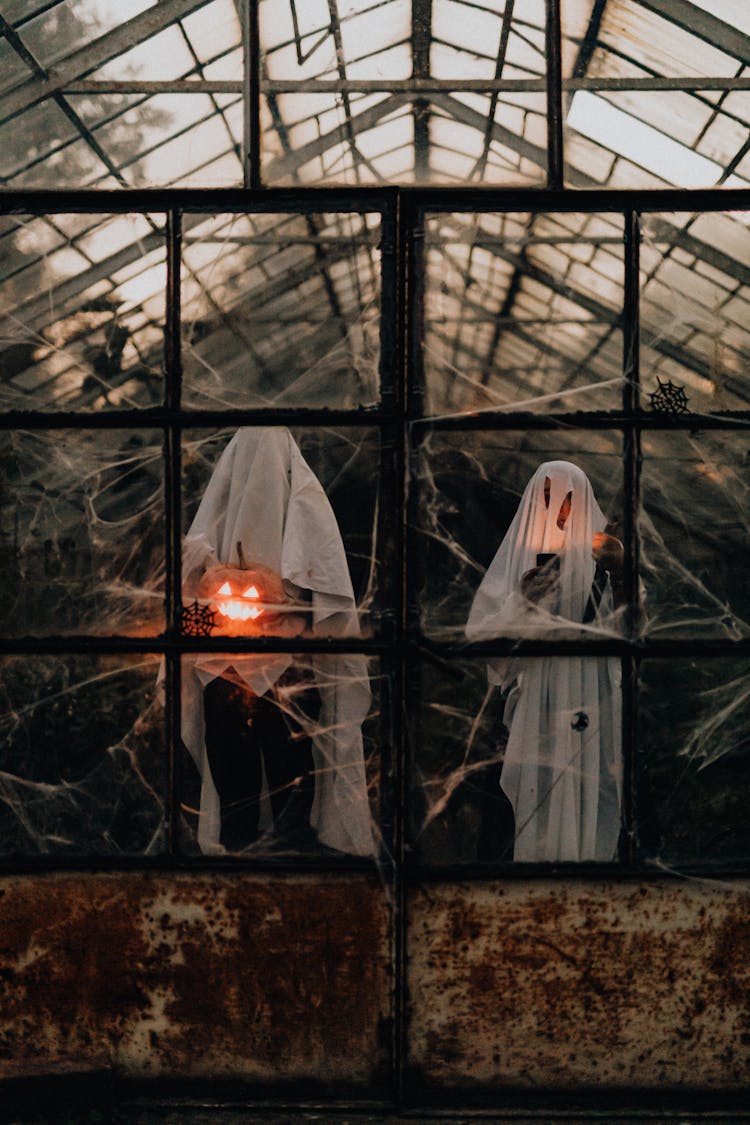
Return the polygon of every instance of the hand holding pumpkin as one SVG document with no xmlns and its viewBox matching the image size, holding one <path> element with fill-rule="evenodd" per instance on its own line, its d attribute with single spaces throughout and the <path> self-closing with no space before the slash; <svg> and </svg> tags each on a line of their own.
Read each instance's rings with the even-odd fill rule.
<svg viewBox="0 0 750 1125">
<path fill-rule="evenodd" d="M 624 546 L 620 539 L 606 532 L 599 532 L 594 534 L 592 541 L 592 554 L 601 567 L 611 573 L 616 573 L 622 571 L 624 563 Z"/>
<path fill-rule="evenodd" d="M 208 600 L 217 613 L 217 632 L 248 635 L 271 634 L 286 636 L 297 636 L 304 628 L 304 619 L 301 615 L 286 613 L 282 607 L 291 603 L 285 592 L 281 576 L 268 567 L 251 561 L 243 567 L 223 564 L 208 568 L 201 577 L 198 588 L 198 598 Z"/>
</svg>

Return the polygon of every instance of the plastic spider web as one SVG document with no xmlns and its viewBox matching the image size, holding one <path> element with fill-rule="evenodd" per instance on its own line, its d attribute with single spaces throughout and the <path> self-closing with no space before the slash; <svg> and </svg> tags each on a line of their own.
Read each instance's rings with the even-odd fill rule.
<svg viewBox="0 0 750 1125">
<path fill-rule="evenodd" d="M 676 416 L 687 412 L 689 407 L 689 400 L 683 387 L 673 383 L 669 380 L 663 384 L 657 377 L 657 390 L 649 394 L 652 409 L 658 413 Z"/>
<path fill-rule="evenodd" d="M 197 599 L 182 608 L 181 623 L 182 630 L 185 635 L 195 637 L 210 636 L 216 625 L 216 613 L 207 605 L 201 604 Z"/>
<path fill-rule="evenodd" d="M 147 429 L 138 432 L 68 430 L 65 435 L 23 430 L 2 436 L 2 617 L 13 636 L 88 633 L 156 637 L 164 628 L 163 435 Z M 12 656 L 3 665 L 2 834 L 4 854 L 160 854 L 165 850 L 166 754 L 157 657 Z M 461 644 L 472 598 L 514 512 L 525 483 L 543 459 L 575 460 L 589 476 L 600 505 L 610 521 L 622 520 L 622 449 L 614 433 L 560 429 L 526 434 L 512 431 L 433 434 L 419 446 L 411 482 L 416 613 L 427 636 Z M 646 633 L 656 638 L 738 640 L 750 636 L 750 594 L 745 583 L 750 477 L 750 433 L 722 433 L 644 432 L 639 525 Z M 653 862 L 673 867 L 699 859 L 742 858 L 750 851 L 738 774 L 748 757 L 748 664 L 738 658 L 703 661 L 687 657 L 668 662 L 644 659 L 640 689 L 639 761 L 649 765 L 638 777 L 641 845 Z M 412 703 L 413 768 L 409 804 L 411 846 L 426 863 L 496 861 L 509 858 L 507 809 L 499 787 L 505 740 L 499 691 L 488 685 L 484 658 L 424 656 L 415 669 Z M 342 530 L 364 635 L 375 629 L 383 606 L 376 539 L 378 452 L 373 432 L 348 429 L 296 432 L 302 451 L 326 490 Z M 334 343 L 330 368 L 324 350 L 293 378 L 323 400 L 352 347 L 360 347 L 358 364 L 372 379 L 371 314 L 367 311 Z M 363 728 L 371 816 L 377 837 L 382 817 L 380 763 L 389 717 L 381 711 L 388 692 L 377 661 L 370 660 L 372 706 Z M 183 447 L 185 527 L 189 522 L 230 432 L 187 431 Z M 195 855 L 199 782 L 191 761 L 182 757 L 180 849 Z M 666 323 L 669 341 L 687 324 L 715 331 L 715 324 L 677 293 Z M 584 382 L 567 389 L 549 382 L 530 408 L 550 410 L 549 395 L 579 405 L 587 402 Z M 277 704 L 301 728 L 312 726 L 300 688 L 291 683 Z M 477 402 L 503 404 L 497 386 L 463 369 L 462 382 Z M 589 639 L 617 637 L 622 619 L 616 615 L 586 627 Z M 437 382 L 448 368 L 435 363 L 429 393 L 442 410 L 449 405 Z M 659 354 L 659 335 L 645 317 L 646 358 Z M 221 373 L 218 338 L 212 369 Z M 707 392 L 689 388 L 705 408 Z M 724 378 L 725 394 L 736 393 L 737 385 Z M 330 679 L 346 674 L 331 663 Z M 308 663 L 299 657 L 294 664 L 304 674 Z"/>
</svg>

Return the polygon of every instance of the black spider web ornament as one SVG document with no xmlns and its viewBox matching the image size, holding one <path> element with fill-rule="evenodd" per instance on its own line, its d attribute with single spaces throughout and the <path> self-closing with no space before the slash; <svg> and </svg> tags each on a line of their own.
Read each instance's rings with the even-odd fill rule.
<svg viewBox="0 0 750 1125">
<path fill-rule="evenodd" d="M 664 383 L 657 378 L 658 389 L 650 393 L 651 405 L 653 410 L 658 413 L 676 416 L 687 412 L 689 400 L 685 393 L 683 385 L 675 384 L 670 380 Z"/>
<path fill-rule="evenodd" d="M 210 609 L 208 605 L 204 605 L 195 600 L 191 605 L 183 606 L 181 614 L 181 630 L 185 635 L 194 637 L 209 636 L 216 625 L 216 613 Z"/>
</svg>

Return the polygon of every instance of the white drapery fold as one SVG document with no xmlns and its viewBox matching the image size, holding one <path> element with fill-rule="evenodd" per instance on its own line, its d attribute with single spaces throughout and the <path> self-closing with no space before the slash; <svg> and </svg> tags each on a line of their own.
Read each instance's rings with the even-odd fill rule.
<svg viewBox="0 0 750 1125">
<path fill-rule="evenodd" d="M 618 659 L 606 657 L 553 656 L 549 657 L 493 659 L 488 664 L 488 677 L 506 696 L 503 720 L 509 732 L 499 783 L 512 804 L 515 817 L 515 861 L 608 861 L 615 858 L 620 830 L 621 786 L 621 673 Z M 614 608 L 608 579 L 600 595 L 590 603 L 596 567 L 591 545 L 594 534 L 604 530 L 607 522 L 595 499 L 589 480 L 579 467 L 563 460 L 540 464 L 524 491 L 516 514 L 474 598 L 466 628 L 467 639 L 571 636 L 571 627 L 591 633 L 614 628 Z M 522 594 L 522 577 L 537 565 L 537 555 L 551 552 L 559 557 L 559 576 L 552 589 L 536 605 Z M 567 497 L 571 508 L 562 528 L 557 521 Z"/>
<path fill-rule="evenodd" d="M 239 565 L 238 543 L 245 559 L 269 567 L 281 576 L 289 595 L 310 598 L 312 633 L 338 637 L 359 637 L 359 626 L 350 575 L 337 521 L 324 491 L 286 427 L 244 427 L 233 436 L 216 465 L 183 545 L 183 594 L 194 598 L 201 575 L 208 567 L 220 564 Z M 319 716 L 310 728 L 316 783 L 310 822 L 324 845 L 345 853 L 366 856 L 375 852 L 364 762 L 361 726 L 372 699 L 364 656 L 315 654 L 310 662 L 321 705 Z M 205 854 L 220 853 L 220 804 L 207 759 L 202 689 L 231 666 L 257 696 L 268 693 L 294 661 L 292 654 L 233 654 L 225 656 L 212 654 L 183 657 L 182 690 L 182 738 L 201 775 L 201 800 L 197 843 Z"/>
</svg>

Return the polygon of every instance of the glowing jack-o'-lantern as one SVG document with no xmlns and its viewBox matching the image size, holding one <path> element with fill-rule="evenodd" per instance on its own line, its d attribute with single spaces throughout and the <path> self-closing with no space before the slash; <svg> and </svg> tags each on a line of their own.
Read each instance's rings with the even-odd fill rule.
<svg viewBox="0 0 750 1125">
<path fill-rule="evenodd" d="M 239 550 L 240 566 L 222 565 L 211 567 L 202 576 L 198 589 L 198 596 L 208 601 L 218 616 L 217 626 L 225 631 L 249 633 L 276 631 L 283 608 L 288 601 L 281 578 L 275 571 L 261 564 L 252 562 L 247 563 Z"/>
<path fill-rule="evenodd" d="M 217 600 L 216 604 L 219 613 L 233 620 L 256 620 L 265 611 L 257 605 L 260 594 L 257 587 L 252 583 L 238 598 L 234 593 L 229 581 L 225 581 L 223 585 L 216 591 Z"/>
</svg>

